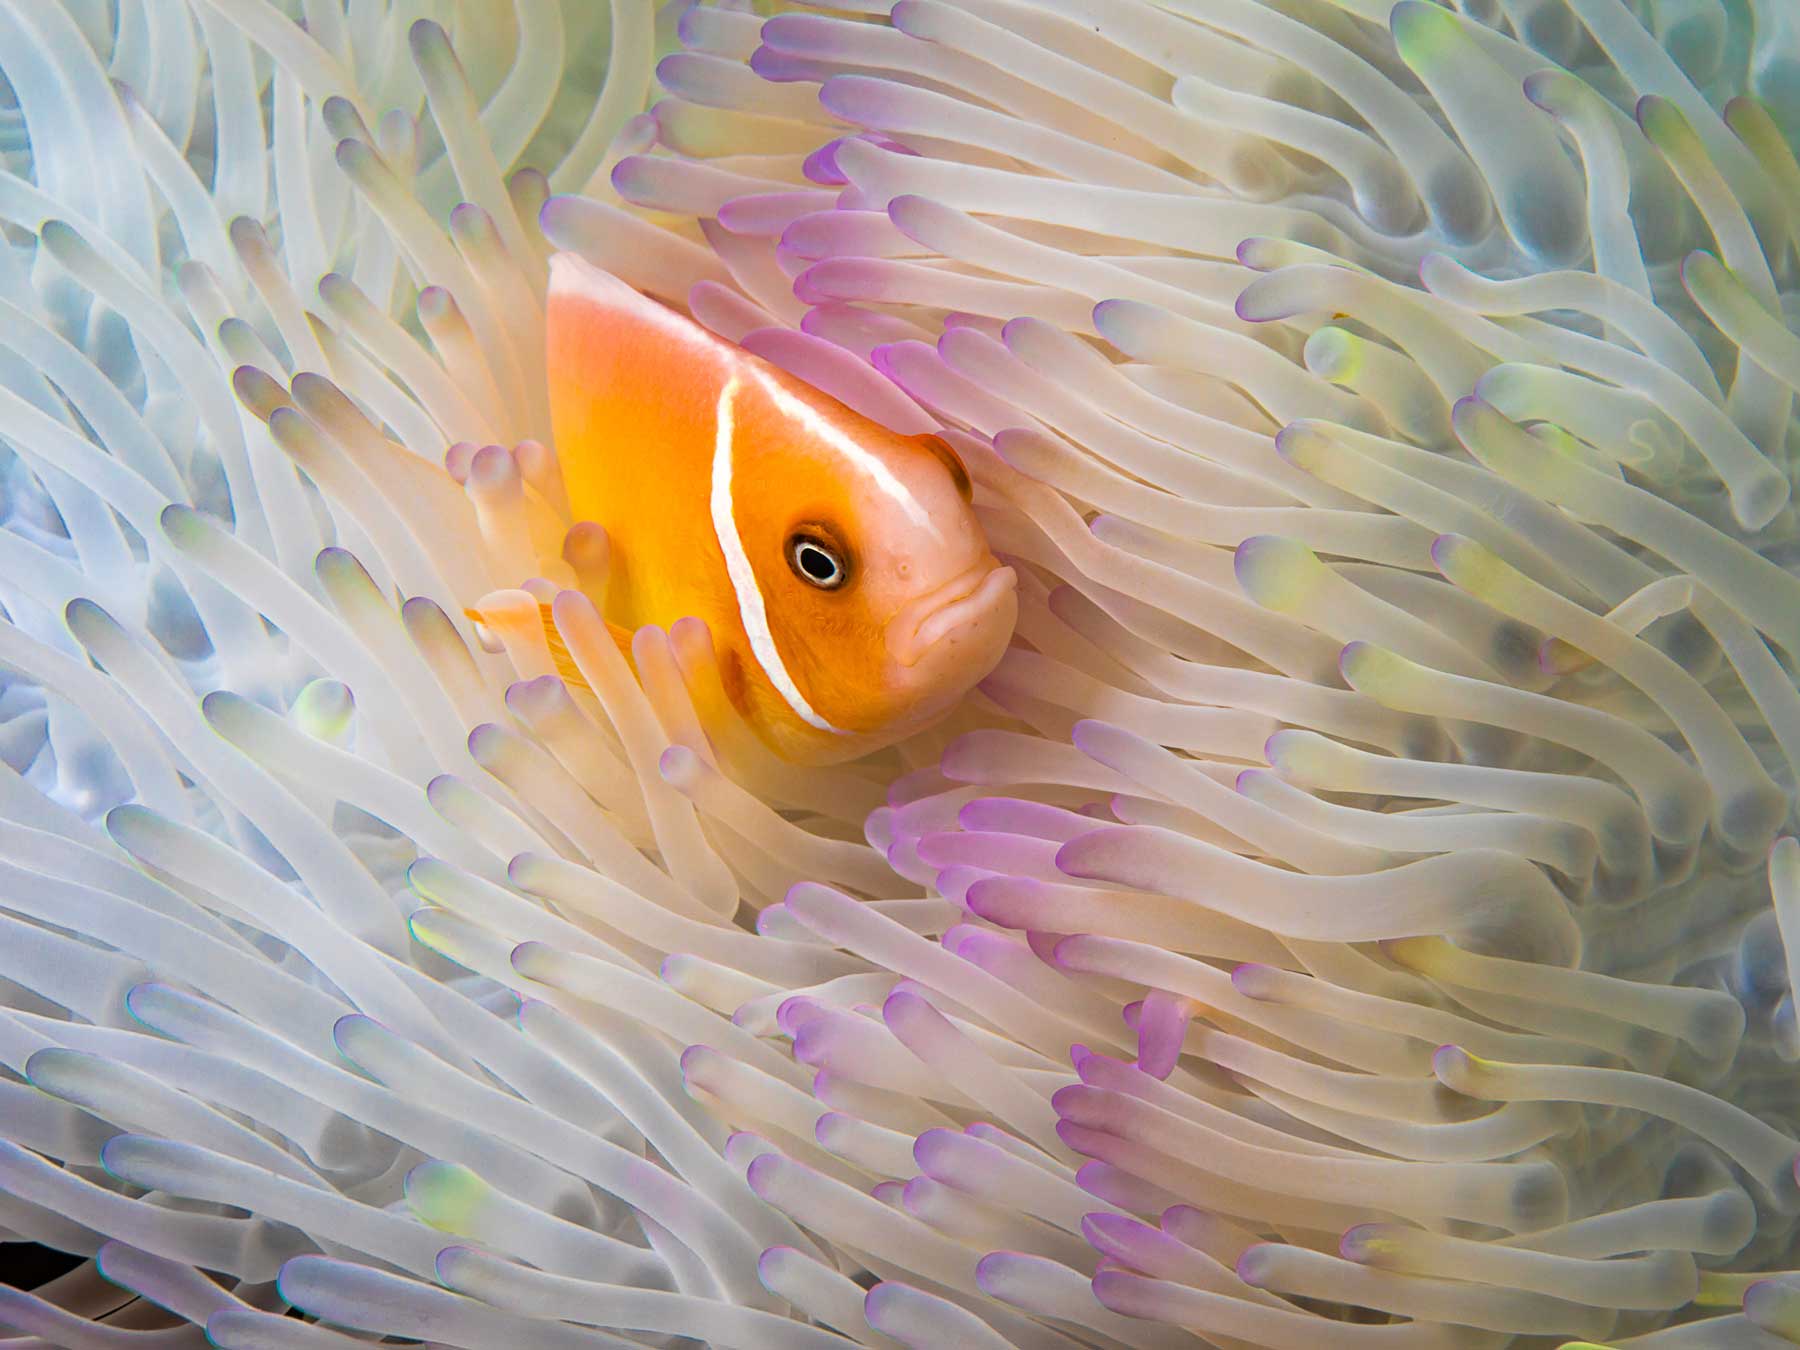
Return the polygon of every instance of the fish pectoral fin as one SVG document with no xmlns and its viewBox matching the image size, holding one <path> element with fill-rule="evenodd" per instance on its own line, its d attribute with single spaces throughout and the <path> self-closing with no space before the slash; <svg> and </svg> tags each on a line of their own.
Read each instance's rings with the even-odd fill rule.
<svg viewBox="0 0 1800 1350">
<path fill-rule="evenodd" d="M 551 604 L 539 603 L 539 615 L 544 639 L 557 675 L 571 688 L 592 691 L 592 687 L 571 655 L 556 625 Z M 607 630 L 627 662 L 635 670 L 631 652 L 632 636 L 630 630 L 607 620 Z M 464 616 L 478 624 L 486 622 L 482 611 L 465 607 Z"/>
<path fill-rule="evenodd" d="M 581 672 L 570 653 L 555 623 L 550 604 L 541 604 L 539 610 L 545 640 L 557 673 L 570 688 L 577 688 L 591 691 L 591 686 Z M 614 629 L 609 624 L 609 632 Z"/>
</svg>

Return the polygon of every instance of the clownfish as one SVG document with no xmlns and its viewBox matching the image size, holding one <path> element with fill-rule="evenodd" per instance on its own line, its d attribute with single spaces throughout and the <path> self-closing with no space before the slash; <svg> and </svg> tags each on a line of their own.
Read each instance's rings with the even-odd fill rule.
<svg viewBox="0 0 1800 1350">
<path fill-rule="evenodd" d="M 904 738 L 942 718 L 998 663 L 1012 635 L 1017 613 L 1014 571 L 995 559 L 971 505 L 971 481 L 953 449 L 939 437 L 897 434 L 634 289 L 573 253 L 552 258 L 546 340 L 552 432 L 573 519 L 601 524 L 611 545 L 604 595 L 592 597 L 623 646 L 638 628 L 698 616 L 710 629 L 727 699 L 767 746 L 792 763 L 845 760 Z M 560 674 L 580 680 L 554 640 Z"/>
</svg>

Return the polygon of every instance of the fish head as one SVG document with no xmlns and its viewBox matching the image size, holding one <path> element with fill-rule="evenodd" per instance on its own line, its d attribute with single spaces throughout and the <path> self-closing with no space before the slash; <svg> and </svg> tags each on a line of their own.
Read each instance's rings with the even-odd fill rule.
<svg viewBox="0 0 1800 1350">
<path fill-rule="evenodd" d="M 939 437 L 899 435 L 786 377 L 754 371 L 739 388 L 733 413 L 740 484 L 734 491 L 734 522 L 764 607 L 760 619 L 773 660 L 761 664 L 778 685 L 791 719 L 776 709 L 777 749 L 789 758 L 822 761 L 849 757 L 904 738 L 945 716 L 998 663 L 1012 636 L 1017 614 L 1014 571 L 994 557 L 972 505 L 969 477 L 953 449 Z"/>
</svg>

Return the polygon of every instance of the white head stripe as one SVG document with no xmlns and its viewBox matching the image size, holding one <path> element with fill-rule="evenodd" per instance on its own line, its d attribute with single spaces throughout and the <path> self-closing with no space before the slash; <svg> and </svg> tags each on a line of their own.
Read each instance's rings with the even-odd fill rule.
<svg viewBox="0 0 1800 1350">
<path fill-rule="evenodd" d="M 764 599 L 736 525 L 732 498 L 734 421 L 734 401 L 740 385 L 739 375 L 733 374 L 725 383 L 717 400 L 715 445 L 712 463 L 710 504 L 712 520 L 753 655 L 790 708 L 807 723 L 821 730 L 844 734 L 812 709 L 784 665 L 769 628 Z"/>
<path fill-rule="evenodd" d="M 939 533 L 928 512 L 912 493 L 880 459 L 818 414 L 815 409 L 783 387 L 763 370 L 752 368 L 751 372 L 782 414 L 800 423 L 808 432 L 826 442 L 862 473 L 874 481 L 875 485 L 902 510 L 914 524 L 937 537 Z"/>
</svg>

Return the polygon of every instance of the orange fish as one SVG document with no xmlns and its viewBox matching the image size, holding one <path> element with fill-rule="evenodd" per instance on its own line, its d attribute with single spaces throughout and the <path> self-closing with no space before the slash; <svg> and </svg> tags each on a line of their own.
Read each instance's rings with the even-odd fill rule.
<svg viewBox="0 0 1800 1350">
<path fill-rule="evenodd" d="M 603 525 L 612 546 L 604 596 L 593 597 L 609 623 L 626 632 L 698 615 L 710 628 L 729 700 L 770 749 L 791 762 L 844 760 L 901 739 L 943 717 L 995 666 L 1010 639 L 1016 618 L 1015 573 L 995 559 L 972 509 L 968 474 L 941 438 L 896 434 L 638 292 L 575 254 L 553 257 L 548 302 L 547 363 L 554 440 L 574 519 Z"/>
</svg>

